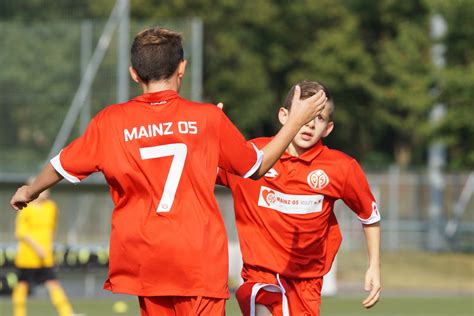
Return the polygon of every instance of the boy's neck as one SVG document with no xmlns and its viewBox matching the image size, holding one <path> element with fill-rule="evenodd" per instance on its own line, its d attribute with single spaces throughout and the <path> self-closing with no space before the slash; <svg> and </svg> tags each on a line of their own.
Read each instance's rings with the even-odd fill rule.
<svg viewBox="0 0 474 316">
<path fill-rule="evenodd" d="M 171 78 L 169 79 L 157 81 L 152 81 L 147 84 L 141 84 L 143 91 L 143 93 L 151 93 L 163 91 L 168 90 L 173 90 L 179 92 L 180 86 L 180 82 L 176 79 L 178 78 Z"/>
<path fill-rule="evenodd" d="M 305 153 L 308 149 L 303 149 L 296 146 L 295 147 L 293 143 L 290 143 L 288 147 L 287 146 L 287 151 L 290 155 L 298 157 L 299 156 Z"/>
</svg>

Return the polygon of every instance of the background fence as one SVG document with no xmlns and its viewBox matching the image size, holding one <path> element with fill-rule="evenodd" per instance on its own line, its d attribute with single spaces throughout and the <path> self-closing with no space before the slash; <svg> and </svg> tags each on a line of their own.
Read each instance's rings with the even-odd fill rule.
<svg viewBox="0 0 474 316">
<path fill-rule="evenodd" d="M 395 167 L 386 172 L 369 173 L 368 178 L 373 192 L 377 199 L 382 216 L 382 253 L 394 253 L 411 251 L 420 252 L 428 250 L 474 252 L 474 200 L 469 197 L 461 216 L 455 214 L 455 207 L 469 184 L 469 174 L 444 174 L 445 184 L 442 221 L 435 221 L 430 215 L 430 184 L 427 173 L 413 173 L 401 172 Z M 78 185 L 72 185 L 64 181 L 52 189 L 52 197 L 57 203 L 60 210 L 56 236 L 56 262 L 59 267 L 64 281 L 71 295 L 88 297 L 109 295 L 99 289 L 106 276 L 106 269 L 108 262 L 108 245 L 111 216 L 113 206 L 108 190 L 101 176 L 95 175 Z M 0 213 L 0 266 L 5 276 L 13 271 L 13 258 L 16 246 L 14 235 L 15 212 L 7 207 L 13 191 L 21 184 L 23 176 L 9 177 L 4 175 L 0 187 L 0 204 L 5 207 Z M 234 217 L 232 196 L 229 190 L 217 185 L 215 192 L 227 229 L 230 245 L 230 276 L 229 283 L 232 289 L 241 282 L 240 277 L 241 259 Z M 352 212 L 342 201 L 338 201 L 334 207 L 343 235 L 342 252 L 358 252 L 365 251 L 365 239 L 360 223 Z M 337 290 L 336 276 L 335 272 L 326 279 L 324 292 L 330 294 Z M 457 228 L 453 234 L 446 234 L 447 225 L 454 220 Z M 4 294 L 9 294 L 8 278 L 4 278 Z M 440 243 L 433 247 L 433 240 Z M 433 231 L 437 235 L 434 240 Z"/>
<path fill-rule="evenodd" d="M 455 250 L 474 251 L 474 199 L 469 199 L 459 223 L 458 229 L 452 237 L 447 238 L 445 232 L 447 223 L 455 218 L 454 208 L 460 198 L 462 191 L 466 186 L 469 174 L 443 174 L 445 182 L 442 223 L 433 222 L 429 215 L 430 201 L 429 183 L 426 173 L 412 173 L 400 172 L 396 169 L 383 173 L 368 173 L 368 180 L 379 204 L 382 216 L 382 247 L 383 251 L 420 250 L 429 248 L 429 233 L 432 225 L 436 225 L 435 230 L 439 233 L 442 243 L 441 250 Z M 52 197 L 57 202 L 60 212 L 56 238 L 58 243 L 66 245 L 96 245 L 107 246 L 110 229 L 111 212 L 113 207 L 107 187 L 99 176 L 94 176 L 83 184 L 73 185 L 63 182 L 52 190 Z M 346 250 L 359 250 L 365 247 L 363 234 L 358 220 L 342 201 L 337 201 L 335 212 L 343 232 L 344 240 L 342 247 Z M 3 244 L 14 243 L 14 224 L 15 212 L 9 209 L 8 204 L 10 198 L 20 181 L 11 179 L 7 182 L 4 175 L 4 181 L 0 186 L 0 205 L 4 205 L 0 217 L 0 239 Z M 234 219 L 232 196 L 226 188 L 217 186 L 215 191 L 227 228 L 230 241 L 237 241 Z"/>
</svg>

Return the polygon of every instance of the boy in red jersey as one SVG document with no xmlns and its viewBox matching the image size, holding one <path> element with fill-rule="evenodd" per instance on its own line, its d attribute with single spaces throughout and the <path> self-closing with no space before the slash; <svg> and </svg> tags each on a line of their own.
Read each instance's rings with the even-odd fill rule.
<svg viewBox="0 0 474 316">
<path fill-rule="evenodd" d="M 264 315 L 319 315 L 320 299 L 323 277 L 329 271 L 342 239 L 333 208 L 336 200 L 341 199 L 354 211 L 362 223 L 367 241 L 369 256 L 369 266 L 365 278 L 365 289 L 371 292 L 363 302 L 363 307 L 370 308 L 378 301 L 380 293 L 380 215 L 364 174 L 357 161 L 341 152 L 330 149 L 322 144 L 321 139 L 329 135 L 335 125 L 329 118 L 335 107 L 327 89 L 317 82 L 301 82 L 301 99 L 307 98 L 323 90 L 328 99 L 325 109 L 313 120 L 302 127 L 278 162 L 259 181 L 249 181 L 222 169 L 219 170 L 218 183 L 229 187 L 233 193 L 236 222 L 244 264 L 242 272 L 244 283 L 237 291 L 236 295 L 242 312 L 245 316 Z M 289 93 L 284 106 L 278 111 L 281 124 L 286 125 L 293 109 L 290 105 L 296 91 L 294 86 Z M 260 138 L 252 140 L 260 149 L 272 138 Z"/>
<path fill-rule="evenodd" d="M 246 177 L 260 178 L 275 163 L 301 127 L 316 116 L 324 107 L 326 99 L 323 92 L 303 101 L 296 96 L 293 105 L 296 109 L 275 139 L 261 150 L 247 142 L 219 108 L 210 104 L 200 104 L 183 99 L 178 94 L 185 68 L 181 36 L 173 31 L 153 27 L 140 33 L 135 37 L 131 50 L 131 76 L 143 89 L 144 94 L 125 103 L 108 106 L 94 117 L 83 135 L 64 148 L 40 173 L 31 185 L 19 188 L 11 200 L 12 207 L 18 210 L 37 197 L 39 193 L 65 178 L 70 182 L 77 183 L 94 172 L 102 172 L 109 186 L 115 207 L 112 217 L 109 274 L 104 287 L 114 292 L 138 295 L 142 315 L 223 315 L 225 302 L 229 295 L 227 287 L 227 240 L 224 225 L 213 194 L 217 168 Z"/>
</svg>

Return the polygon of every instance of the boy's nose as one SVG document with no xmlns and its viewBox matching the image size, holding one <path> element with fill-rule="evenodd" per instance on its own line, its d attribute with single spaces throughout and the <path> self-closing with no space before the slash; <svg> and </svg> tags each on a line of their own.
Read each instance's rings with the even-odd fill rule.
<svg viewBox="0 0 474 316">
<path fill-rule="evenodd" d="M 305 124 L 306 127 L 313 129 L 315 125 L 315 119 L 312 120 Z"/>
</svg>

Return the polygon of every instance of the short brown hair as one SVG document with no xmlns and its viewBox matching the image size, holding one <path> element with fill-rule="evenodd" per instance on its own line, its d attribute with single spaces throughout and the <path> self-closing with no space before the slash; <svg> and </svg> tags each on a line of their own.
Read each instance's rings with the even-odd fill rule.
<svg viewBox="0 0 474 316">
<path fill-rule="evenodd" d="M 334 110 L 334 104 L 333 99 L 328 89 L 322 84 L 318 82 L 314 81 L 307 81 L 305 80 L 298 83 L 291 88 L 286 98 L 284 103 L 284 107 L 291 111 L 292 100 L 294 95 L 296 85 L 299 85 L 301 89 L 301 95 L 300 99 L 303 100 L 308 98 L 320 91 L 323 90 L 326 95 L 328 103 L 331 107 L 330 115 Z"/>
<path fill-rule="evenodd" d="M 182 43 L 182 36 L 178 33 L 162 28 L 157 27 L 145 30 L 137 34 L 131 47 L 131 62 L 132 66 L 136 71 L 141 80 L 145 83 L 152 81 L 157 81 L 170 78 L 176 70 L 179 64 L 183 59 L 184 55 Z"/>
</svg>

